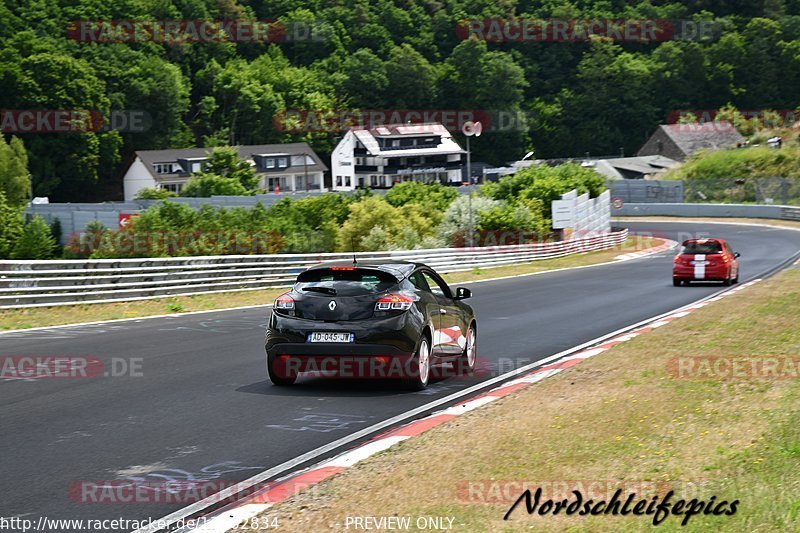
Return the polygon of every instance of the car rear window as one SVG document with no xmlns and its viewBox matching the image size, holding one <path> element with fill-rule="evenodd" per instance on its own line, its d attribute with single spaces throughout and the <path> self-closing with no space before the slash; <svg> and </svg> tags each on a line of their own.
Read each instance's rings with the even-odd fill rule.
<svg viewBox="0 0 800 533">
<path fill-rule="evenodd" d="M 398 284 L 398 280 L 390 274 L 376 269 L 350 268 L 343 267 L 331 269 L 315 269 L 303 272 L 298 276 L 295 290 L 308 294 L 313 291 L 303 290 L 309 287 L 325 287 L 334 289 L 337 296 L 353 296 L 385 292 L 389 290 Z"/>
<path fill-rule="evenodd" d="M 720 253 L 722 252 L 722 248 L 719 242 L 715 241 L 708 241 L 706 242 L 692 242 L 685 244 L 681 252 L 683 254 L 709 254 Z"/>
</svg>

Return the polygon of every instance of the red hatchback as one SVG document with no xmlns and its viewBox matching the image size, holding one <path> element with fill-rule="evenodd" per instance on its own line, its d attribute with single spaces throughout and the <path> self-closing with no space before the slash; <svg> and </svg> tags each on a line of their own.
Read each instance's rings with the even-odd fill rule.
<svg viewBox="0 0 800 533">
<path fill-rule="evenodd" d="M 677 286 L 694 281 L 721 281 L 726 285 L 738 282 L 739 274 L 738 252 L 733 252 L 727 242 L 721 239 L 692 239 L 684 241 L 682 251 L 674 258 L 673 273 L 673 284 Z"/>
</svg>

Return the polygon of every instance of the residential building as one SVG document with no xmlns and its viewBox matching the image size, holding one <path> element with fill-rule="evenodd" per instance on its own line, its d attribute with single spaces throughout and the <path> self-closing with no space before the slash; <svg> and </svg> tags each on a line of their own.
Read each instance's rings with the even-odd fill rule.
<svg viewBox="0 0 800 533">
<path fill-rule="evenodd" d="M 390 188 L 396 183 L 408 181 L 437 182 L 448 184 L 460 184 L 462 180 L 462 167 L 465 163 L 465 152 L 453 139 L 451 134 L 443 125 L 435 123 L 379 126 L 371 129 L 349 129 L 331 154 L 332 189 L 343 191 L 366 187 L 373 188 Z"/>
<path fill-rule="evenodd" d="M 660 125 L 638 152 L 638 156 L 660 155 L 678 161 L 683 161 L 688 157 L 700 150 L 715 150 L 743 145 L 745 138 L 729 122 L 721 121 L 696 124 L 676 124 Z"/>
<path fill-rule="evenodd" d="M 324 175 L 328 168 L 306 142 L 300 143 L 236 146 L 240 159 L 249 162 L 253 167 L 259 179 L 258 187 L 273 193 L 277 186 L 281 192 L 308 191 L 325 191 Z M 151 150 L 137 151 L 133 162 L 124 176 L 124 200 L 129 201 L 134 199 L 139 191 L 145 188 L 158 188 L 180 193 L 192 175 L 203 170 L 203 164 L 208 158 L 213 148 L 189 148 L 187 149 Z"/>
</svg>

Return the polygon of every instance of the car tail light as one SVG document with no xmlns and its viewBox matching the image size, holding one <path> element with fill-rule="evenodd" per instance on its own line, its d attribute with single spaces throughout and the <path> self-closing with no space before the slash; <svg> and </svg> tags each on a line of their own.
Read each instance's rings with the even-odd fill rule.
<svg viewBox="0 0 800 533">
<path fill-rule="evenodd" d="M 691 263 L 691 259 L 682 255 L 677 255 L 674 259 L 674 264 L 683 265 L 690 265 Z"/>
<path fill-rule="evenodd" d="M 274 305 L 274 309 L 280 313 L 289 315 L 294 316 L 295 303 L 293 298 L 286 293 L 276 298 Z"/>
<path fill-rule="evenodd" d="M 380 298 L 375 305 L 375 311 L 381 312 L 394 311 L 405 311 L 411 308 L 414 300 L 411 296 L 400 293 L 392 293 Z"/>
</svg>

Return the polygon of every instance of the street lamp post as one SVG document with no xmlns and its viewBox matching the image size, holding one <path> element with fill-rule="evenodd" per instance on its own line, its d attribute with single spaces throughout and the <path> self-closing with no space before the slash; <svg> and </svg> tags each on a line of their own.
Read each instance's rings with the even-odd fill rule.
<svg viewBox="0 0 800 533">
<path fill-rule="evenodd" d="M 466 135 L 467 157 L 467 167 L 468 189 L 468 240 L 470 248 L 474 247 L 473 226 L 472 196 L 472 186 L 471 165 L 470 136 Z"/>
<path fill-rule="evenodd" d="M 468 194 L 468 239 L 470 248 L 474 247 L 474 234 L 473 223 L 472 200 L 472 187 L 471 164 L 470 136 L 480 136 L 482 129 L 482 124 L 479 122 L 466 121 L 462 127 L 462 132 L 466 137 Z"/>
</svg>

